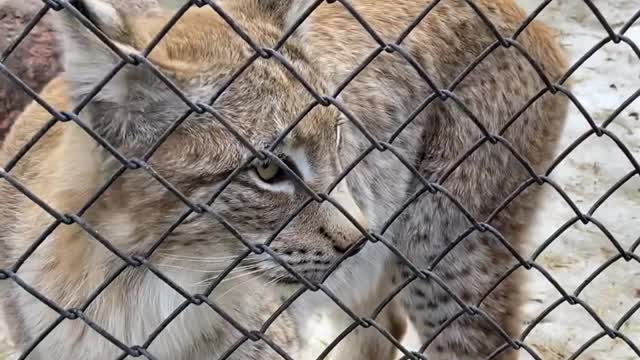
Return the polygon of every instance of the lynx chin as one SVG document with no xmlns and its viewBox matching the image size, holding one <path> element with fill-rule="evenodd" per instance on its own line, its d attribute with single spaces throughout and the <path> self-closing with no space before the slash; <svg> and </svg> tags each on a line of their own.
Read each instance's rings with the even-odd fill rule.
<svg viewBox="0 0 640 360">
<path fill-rule="evenodd" d="M 537 207 L 538 187 L 530 186 L 505 207 L 501 205 L 532 176 L 520 158 L 541 174 L 552 158 L 567 109 L 566 97 L 548 91 L 532 60 L 551 82 L 558 79 L 566 68 L 564 54 L 549 28 L 533 20 L 517 37 L 518 46 L 497 47 L 495 33 L 465 0 L 440 1 L 410 32 L 404 33 L 431 2 L 424 0 L 350 0 L 350 5 L 379 37 L 372 36 L 343 4 L 300 0 L 221 0 L 216 2 L 259 47 L 272 48 L 310 6 L 317 6 L 278 51 L 291 70 L 274 57 L 258 57 L 230 82 L 256 51 L 209 6 L 189 8 L 141 63 L 123 65 L 78 115 L 80 121 L 129 159 L 142 159 L 153 148 L 147 167 L 127 168 L 75 121 L 56 122 L 10 170 L 10 176 L 60 214 L 79 214 L 71 224 L 62 223 L 6 181 L 0 182 L 0 268 L 16 270 L 17 277 L 62 309 L 82 309 L 84 317 L 128 346 L 143 345 L 153 336 L 147 350 L 157 359 L 185 360 L 232 359 L 282 359 L 268 342 L 247 340 L 228 353 L 244 336 L 208 304 L 190 304 L 159 333 L 154 333 L 186 300 L 162 278 L 166 277 L 191 294 L 204 294 L 228 267 L 246 255 L 206 298 L 247 330 L 259 330 L 303 284 L 268 253 L 254 254 L 242 243 L 265 244 L 291 268 L 311 282 L 325 281 L 325 286 L 357 315 L 369 318 L 377 306 L 415 275 L 383 242 L 360 242 L 367 233 L 381 236 L 420 269 L 430 270 L 448 286 L 446 290 L 433 278 L 411 281 L 375 318 L 376 324 L 397 340 L 402 339 L 410 318 L 424 342 L 437 333 L 424 354 L 431 360 L 478 360 L 502 349 L 494 359 L 516 360 L 492 321 L 514 338 L 519 335 L 522 278 L 516 272 L 485 296 L 516 261 L 498 237 L 520 250 L 528 222 Z M 46 86 L 40 96 L 58 111 L 70 111 L 94 92 L 94 88 L 122 61 L 118 53 L 138 56 L 174 15 L 149 0 L 77 0 L 72 6 L 114 44 L 108 47 L 68 9 L 57 12 L 59 36 L 64 46 L 64 73 Z M 13 281 L 2 281 L 2 301 L 16 345 L 23 350 L 39 342 L 26 359 L 117 359 L 123 351 L 80 319 L 58 321 L 60 315 Z M 321 332 L 332 341 L 354 322 L 323 291 L 306 292 L 267 326 L 266 337 L 294 359 L 316 359 L 324 349 L 313 341 Z M 374 327 L 355 329 L 327 357 L 336 360 L 394 359 L 395 346 Z M 52 117 L 35 102 L 25 110 L 1 147 L 0 164 L 5 165 Z M 476 0 L 475 4 L 500 34 L 511 37 L 525 20 L 525 14 L 510 0 Z M 192 111 L 156 149 L 158 141 L 190 107 L 155 74 L 158 70 L 194 104 L 207 104 L 216 96 L 208 111 Z M 307 88 L 325 96 L 341 88 L 335 105 L 320 105 Z M 451 295 L 482 310 L 483 316 L 459 315 L 461 308 Z M 148 265 L 130 266 L 104 243 L 128 257 L 147 257 Z M 314 191 L 330 195 L 332 201 L 314 201 L 292 174 Z M 210 204 L 206 211 L 191 212 L 182 195 L 194 204 Z M 400 46 L 402 51 L 381 51 L 379 40 Z M 442 90 L 455 84 L 447 98 L 434 95 L 433 85 Z M 463 78 L 458 77 L 491 47 L 491 51 Z M 261 161 L 245 143 L 271 154 Z M 99 287 L 114 276 L 113 282 L 85 307 Z M 370 136 L 393 147 L 384 151 L 372 145 Z M 486 231 L 473 230 L 472 218 L 487 223 Z M 435 191 L 425 191 L 424 179 L 441 184 Z M 39 240 L 41 245 L 22 263 L 21 257 Z M 304 117 L 276 144 L 276 139 L 304 113 Z M 339 259 L 351 254 L 332 274 L 327 273 Z M 377 50 L 375 58 L 359 72 L 360 65 Z M 485 131 L 500 137 L 495 144 L 485 136 Z M 318 326 L 317 318 L 328 319 L 326 327 Z M 159 178 L 183 194 L 178 197 Z M 45 338 L 39 336 L 55 325 Z M 439 255 L 456 243 L 444 257 Z M 91 206 L 84 208 L 101 191 Z"/>
</svg>

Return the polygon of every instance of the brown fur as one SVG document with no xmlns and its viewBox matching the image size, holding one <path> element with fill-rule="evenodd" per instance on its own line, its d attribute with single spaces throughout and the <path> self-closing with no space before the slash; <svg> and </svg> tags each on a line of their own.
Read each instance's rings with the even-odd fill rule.
<svg viewBox="0 0 640 360">
<path fill-rule="evenodd" d="M 462 1 L 441 2 L 401 44 L 426 71 L 439 86 L 447 86 L 469 64 L 496 39 L 476 14 Z M 515 49 L 499 48 L 472 71 L 454 92 L 491 133 L 496 134 L 513 114 L 545 86 L 529 64 Z M 478 221 L 482 221 L 508 197 L 529 175 L 505 147 L 485 144 L 455 169 L 443 185 Z M 471 225 L 445 196 L 426 193 L 407 208 L 390 232 L 401 252 L 422 269 L 427 269 L 441 252 Z M 474 232 L 441 260 L 434 271 L 461 300 L 474 306 L 489 289 L 517 261 L 491 234 Z M 414 163 L 424 177 L 433 181 L 439 179 L 482 136 L 467 115 L 449 100 L 446 104 L 436 100 L 415 122 L 425 119 L 430 125 L 422 131 L 426 147 L 417 152 L 398 139 L 397 144 L 409 158 L 418 158 Z M 551 160 L 564 120 L 568 101 L 561 95 L 545 95 L 518 119 L 503 135 L 540 175 Z M 376 134 L 382 133 L 367 118 L 376 114 L 390 114 L 386 107 L 398 103 L 365 100 L 376 85 L 400 92 L 399 98 L 408 98 L 414 103 L 406 108 L 411 112 L 430 93 L 422 87 L 399 87 L 399 83 L 417 84 L 411 70 L 398 70 L 405 64 L 384 54 L 373 62 L 343 94 L 345 99 L 355 97 L 365 101 L 354 101 L 348 108 Z M 429 359 L 483 359 L 506 342 L 497 330 L 481 318 L 465 315 L 447 327 L 429 346 L 426 353 Z M 317 22 L 319 47 L 330 52 L 320 58 L 332 63 L 353 64 L 364 58 L 374 45 L 373 40 L 344 12 L 338 16 L 328 10 L 317 14 L 324 19 Z M 445 291 L 432 280 L 416 280 L 404 292 L 405 304 L 424 342 L 461 309 Z M 425 5 L 418 2 L 377 2 L 359 1 L 353 5 L 385 41 L 393 41 Z M 513 338 L 519 335 L 523 277 L 515 272 L 484 300 L 480 308 Z M 535 20 L 517 39 L 552 81 L 557 80 L 566 68 L 564 56 L 549 30 Z M 526 228 L 536 207 L 538 190 L 534 187 L 527 190 L 490 222 L 517 251 L 521 251 Z M 508 36 L 524 21 L 524 14 L 510 1 L 476 1 L 478 5 L 503 35 Z M 516 352 L 505 351 L 496 355 L 500 359 L 516 359 Z M 400 265 L 403 280 L 411 274 L 408 268 Z M 407 192 L 419 191 L 421 185 L 416 182 Z M 375 69 L 386 69 L 384 77 Z M 412 124 L 404 133 L 413 131 Z M 329 29 L 344 29 L 343 33 Z"/>
<path fill-rule="evenodd" d="M 11 170 L 12 176 L 61 214 L 75 214 L 121 166 L 76 124 L 57 122 Z M 148 56 L 151 62 L 196 102 L 206 102 L 242 62 L 254 53 L 211 9 L 191 9 Z M 144 67 L 126 66 L 79 116 L 127 156 L 140 157 L 187 107 Z M 126 255 L 142 255 L 188 207 L 143 170 L 126 170 L 81 218 Z M 251 154 L 212 115 L 192 114 L 158 149 L 148 164 L 195 203 L 205 202 L 221 181 Z M 17 273 L 32 286 L 64 308 L 79 306 L 123 262 L 76 225 L 59 225 Z M 329 95 L 378 45 L 340 4 L 322 4 L 280 51 L 315 91 Z M 258 59 L 212 106 L 258 149 L 267 145 L 314 99 L 288 71 L 272 59 Z M 496 39 L 464 0 L 442 1 L 400 44 L 441 88 L 446 86 Z M 432 91 L 414 69 L 399 54 L 383 52 L 343 90 L 338 99 L 378 139 L 385 141 Z M 496 134 L 509 118 L 545 85 L 514 47 L 494 51 L 453 92 L 492 134 Z M 483 135 L 454 101 L 434 101 L 392 143 L 423 177 L 435 182 Z M 315 191 L 324 191 L 339 173 L 371 145 L 355 125 L 334 107 L 314 108 L 275 151 L 292 157 L 301 150 L 311 166 L 305 180 Z M 377 232 L 397 208 L 422 185 L 392 153 L 372 151 L 332 194 L 360 224 Z M 310 269 L 305 264 L 331 262 L 360 237 L 360 231 L 329 203 L 310 203 L 274 240 L 270 247 L 306 276 L 319 281 L 322 267 Z M 442 186 L 481 222 L 529 176 L 504 146 L 485 144 L 448 176 Z M 425 270 L 442 250 L 471 225 L 444 195 L 419 196 L 384 234 L 414 263 Z M 266 191 L 248 169 L 221 194 L 212 207 L 253 243 L 262 243 L 306 198 L 304 191 Z M 189 282 L 202 281 L 225 267 L 203 264 L 207 275 L 194 275 L 187 258 L 239 254 L 246 249 L 212 217 L 193 215 L 167 238 L 150 260 L 191 292 L 202 290 Z M 473 305 L 514 260 L 490 234 L 475 232 L 445 257 L 433 271 L 465 302 Z M 43 89 L 42 96 L 56 108 L 69 110 L 116 64 L 119 59 L 70 19 L 65 20 L 66 73 Z M 150 348 L 168 358 L 189 359 L 220 355 L 240 335 L 209 309 L 191 307 Z M 142 343 L 157 323 L 123 324 L 139 311 L 136 301 L 151 301 L 148 270 L 128 269 L 87 310 L 87 315 L 128 344 Z M 384 279 L 395 273 L 405 278 L 411 273 L 392 262 L 384 268 L 389 253 L 378 244 L 370 244 L 329 279 L 329 286 L 354 307 L 369 311 L 392 290 L 393 282 Z M 567 100 L 548 94 L 533 105 L 503 135 L 539 174 L 550 160 L 563 123 Z M 437 327 L 460 310 L 450 297 L 431 280 L 414 281 L 402 294 L 406 310 L 393 301 L 379 320 L 397 339 L 405 332 L 404 311 L 409 313 L 425 341 Z M 4 268 L 9 268 L 54 219 L 6 183 L 1 185 L 0 222 Z M 504 341 L 482 318 L 463 317 L 446 329 L 427 349 L 427 357 L 438 360 L 484 358 Z M 222 2 L 224 7 L 258 45 L 270 47 L 284 30 L 296 1 L 239 0 Z M 264 273 L 240 289 L 258 291 L 260 297 L 238 295 L 222 305 L 253 328 L 261 326 L 289 286 L 271 286 L 276 280 L 295 280 L 283 269 L 266 269 L 272 261 L 265 255 L 251 258 Z M 357 0 L 352 5 L 385 41 L 393 42 L 424 8 L 424 2 Z M 64 322 L 41 344 L 42 354 L 102 358 L 118 352 L 77 320 Z M 108 17 L 92 19 L 127 53 L 142 49 L 167 21 L 170 15 L 154 10 L 142 16 L 121 16 L 113 23 Z M 8 303 L 20 346 L 25 346 L 56 317 L 14 286 Z M 563 55 L 548 29 L 534 21 L 517 39 L 552 80 L 558 79 L 565 67 Z M 479 306 L 512 336 L 518 336 L 521 279 L 512 276 Z M 516 248 L 520 250 L 527 221 L 536 207 L 537 192 L 531 188 L 490 223 Z M 0 159 L 4 165 L 51 117 L 37 105 L 32 103 L 16 123 L 2 149 Z M 476 2 L 503 35 L 510 35 L 525 18 L 511 0 Z M 348 338 L 365 358 L 386 357 L 393 347 L 370 328 Z M 302 344 L 292 329 L 302 320 L 287 312 L 268 331 L 293 352 Z M 235 359 L 247 359 L 259 352 L 265 360 L 278 355 L 249 342 L 235 353 Z M 203 333 L 180 333 L 182 317 L 187 324 L 203 321 Z M 168 304 L 183 300 L 168 288 Z M 377 288 L 375 298 L 363 299 L 362 295 Z M 343 134 L 336 147 L 336 123 Z M 220 287 L 219 297 L 235 289 Z M 515 359 L 515 353 L 506 353 L 499 359 Z"/>
</svg>

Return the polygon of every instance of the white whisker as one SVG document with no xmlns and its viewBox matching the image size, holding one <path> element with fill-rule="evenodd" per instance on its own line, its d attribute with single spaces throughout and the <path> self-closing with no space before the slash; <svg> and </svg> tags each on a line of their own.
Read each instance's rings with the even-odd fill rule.
<svg viewBox="0 0 640 360">
<path fill-rule="evenodd" d="M 219 270 L 195 269 L 176 265 L 162 264 L 155 264 L 155 266 L 159 267 L 175 269 L 181 270 L 198 273 L 221 273 L 225 271 L 227 267 L 222 267 L 224 268 Z M 241 266 L 237 266 L 231 271 L 249 269 L 255 267 L 252 265 L 239 265 Z"/>
<path fill-rule="evenodd" d="M 241 255 L 218 256 L 214 257 L 187 256 L 183 255 L 177 255 L 169 253 L 158 251 L 157 254 L 163 257 L 177 259 L 185 260 L 185 261 L 189 260 L 200 261 L 213 261 L 224 260 L 226 261 L 236 259 Z M 255 254 L 251 254 L 245 259 L 251 259 L 252 256 L 255 256 Z"/>
<path fill-rule="evenodd" d="M 223 259 L 185 259 L 162 256 L 164 259 L 175 262 L 201 263 L 219 264 L 220 263 L 232 263 L 235 258 Z M 243 259 L 242 262 L 246 262 L 255 261 L 257 260 L 249 259 Z"/>
<path fill-rule="evenodd" d="M 268 281 L 265 285 L 265 287 L 268 287 L 274 284 L 287 277 L 288 276 L 287 274 L 283 274 L 283 275 L 278 276 Z"/>
<path fill-rule="evenodd" d="M 225 292 L 221 294 L 216 296 L 216 300 L 218 300 L 232 291 L 235 290 L 251 281 L 256 279 L 256 277 L 251 277 L 245 281 L 239 283 L 226 290 Z M 258 272 L 262 272 L 264 273 L 272 270 L 280 266 L 274 265 L 273 267 L 266 269 L 261 269 L 257 271 L 250 273 L 249 273 L 245 275 L 250 275 L 253 273 Z M 237 279 L 238 278 L 234 278 L 233 280 Z M 228 279 L 231 280 L 233 279 Z"/>
<path fill-rule="evenodd" d="M 237 267 L 232 269 L 222 281 L 222 282 L 226 282 L 232 280 L 233 280 L 254 274 L 266 270 L 262 269 L 256 269 L 252 271 L 247 272 L 243 272 L 239 274 L 234 274 L 234 272 L 239 271 L 247 270 L 247 268 L 241 268 Z M 209 284 L 202 284 L 215 279 L 220 275 L 216 275 L 199 281 L 190 285 L 193 286 L 206 286 Z M 251 266 L 248 268 L 252 269 L 255 267 Z M 217 273 L 221 273 L 224 271 L 220 271 Z"/>
</svg>

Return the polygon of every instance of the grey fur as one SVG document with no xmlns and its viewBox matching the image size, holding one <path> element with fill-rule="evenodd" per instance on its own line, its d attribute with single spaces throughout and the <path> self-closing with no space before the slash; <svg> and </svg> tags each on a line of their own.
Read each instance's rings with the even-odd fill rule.
<svg viewBox="0 0 640 360">
<path fill-rule="evenodd" d="M 273 152 L 286 155 L 312 190 L 325 191 L 342 170 L 372 146 L 349 117 L 359 120 L 375 138 L 385 142 L 433 91 L 400 54 L 383 52 L 337 96 L 350 114 L 341 114 L 336 108 L 316 106 Z M 419 180 L 391 151 L 374 150 L 330 193 L 362 226 L 381 233 L 416 265 L 427 270 L 437 255 L 472 224 L 443 194 L 423 194 L 387 229 L 382 229 L 391 214 L 423 186 Z M 219 19 L 194 10 L 166 36 L 166 44 L 149 59 L 195 102 L 205 102 L 254 51 Z M 131 156 L 143 153 L 186 107 L 146 70 L 128 67 L 101 92 L 83 116 L 99 134 Z M 153 169 L 196 203 L 205 203 L 228 174 L 253 154 L 210 114 L 192 114 L 148 160 Z M 258 59 L 214 103 L 215 112 L 258 149 L 266 147 L 314 100 L 304 87 L 274 59 Z M 88 222 L 126 254 L 143 254 L 186 209 L 186 205 L 144 171 L 127 171 L 85 216 Z M 280 51 L 290 64 L 320 94 L 330 94 L 378 45 L 341 5 L 324 3 Z M 448 86 L 495 38 L 464 0 L 443 1 L 401 44 L 439 87 Z M 545 85 L 527 62 L 513 47 L 492 52 L 455 90 L 455 95 L 493 134 L 498 133 L 516 111 Z M 482 138 L 482 133 L 458 104 L 436 100 L 392 141 L 394 148 L 428 180 L 438 181 L 466 150 Z M 346 248 L 359 239 L 361 233 L 330 202 L 310 203 L 274 238 L 270 247 L 298 271 L 316 282 Z M 130 269 L 86 313 L 128 344 L 139 344 L 183 299 L 146 269 Z M 74 236 L 52 235 L 67 248 L 51 241 L 30 261 L 24 276 L 53 300 L 79 306 L 89 290 L 78 279 L 80 273 L 99 283 L 122 262 L 83 232 Z M 210 206 L 252 243 L 263 243 L 309 196 L 290 181 L 275 185 L 265 184 L 252 169 L 241 172 Z M 188 268 L 190 259 L 204 256 L 237 256 L 247 249 L 213 215 L 193 214 L 167 238 L 150 261 L 191 292 L 230 263 L 204 263 L 198 271 Z M 481 222 L 528 177 L 526 171 L 503 146 L 486 143 L 448 175 L 442 187 Z M 249 274 L 250 285 L 235 282 L 216 288 L 211 299 L 221 299 L 221 307 L 251 329 L 259 328 L 296 287 L 278 283 L 295 280 L 264 253 L 240 264 L 263 271 L 264 275 L 253 275 L 244 267 L 237 272 Z M 512 263 L 513 258 L 486 232 L 472 234 L 433 270 L 465 302 L 474 303 Z M 150 350 L 162 358 L 185 359 L 218 358 L 241 334 L 207 308 L 190 306 L 153 342 Z M 325 285 L 343 301 L 354 307 L 378 288 L 389 294 L 400 279 L 410 275 L 381 243 L 370 244 L 338 268 Z M 503 134 L 539 173 L 551 158 L 566 109 L 566 99 L 546 94 Z M 78 102 L 119 59 L 69 18 L 65 30 L 66 78 L 74 102 Z M 119 164 L 92 142 L 68 130 L 56 146 L 72 148 L 57 169 L 15 168 L 33 187 L 61 171 L 73 185 L 85 179 L 77 163 L 93 167 L 97 182 L 106 181 Z M 240 0 L 220 2 L 227 12 L 242 25 L 258 45 L 271 46 L 307 3 L 282 3 Z M 483 358 L 503 341 L 485 322 L 476 318 L 456 322 L 426 350 L 429 358 L 439 360 Z M 401 296 L 424 340 L 459 309 L 432 280 L 412 284 Z M 309 291 L 280 316 L 267 333 L 294 355 L 314 333 L 307 314 L 330 311 L 327 298 Z M 101 358 L 119 353 L 81 323 L 65 322 L 43 342 L 42 351 L 53 356 Z M 392 41 L 424 9 L 420 3 L 407 0 L 391 3 L 362 0 L 351 3 L 386 41 Z M 91 0 L 102 27 L 127 54 L 139 51 L 149 40 L 156 24 L 144 18 L 133 21 Z M 16 259 L 28 245 L 23 242 L 41 226 L 18 222 L 23 207 L 34 207 L 5 185 L 1 190 L 8 200 L 0 224 L 9 259 Z M 518 38 L 553 80 L 558 78 L 564 66 L 561 53 L 542 25 L 535 23 Z M 520 288 L 514 277 L 484 303 L 483 309 L 512 336 L 516 336 Z M 537 196 L 534 188 L 490 222 L 517 250 Z M 511 33 L 524 17 L 510 1 L 495 2 L 479 1 L 500 32 Z M 29 323 L 51 318 L 37 300 L 25 295 L 11 295 L 22 321 Z M 64 197 L 56 196 L 70 185 L 58 183 L 50 192 L 52 205 L 74 211 L 76 192 L 91 192 L 91 184 Z M 246 342 L 230 359 L 279 358 L 258 344 Z M 202 30 L 186 40 L 183 33 L 191 26 Z M 165 22 L 169 16 L 158 13 L 148 17 Z M 78 265 L 67 254 L 83 254 Z M 59 283 L 46 278 L 60 272 Z M 234 284 L 245 292 L 232 294 Z M 341 136 L 337 145 L 336 126 L 340 126 Z M 500 359 L 513 359 L 515 354 L 506 354 Z M 131 322 L 134 314 L 142 320 Z"/>
</svg>

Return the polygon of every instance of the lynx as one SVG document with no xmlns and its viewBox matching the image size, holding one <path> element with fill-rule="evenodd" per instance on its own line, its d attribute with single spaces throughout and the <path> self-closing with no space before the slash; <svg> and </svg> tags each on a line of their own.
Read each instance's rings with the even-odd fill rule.
<svg viewBox="0 0 640 360">
<path fill-rule="evenodd" d="M 75 1 L 76 9 L 116 45 L 109 48 L 66 9 L 60 13 L 65 73 L 47 86 L 40 95 L 56 109 L 69 112 L 93 95 L 75 121 L 55 122 L 8 174 L 59 214 L 69 214 L 63 222 L 6 181 L 1 185 L 0 221 L 3 268 L 14 269 L 17 277 L 62 309 L 81 309 L 81 319 L 59 321 L 60 315 L 13 281 L 3 281 L 4 303 L 17 345 L 24 350 L 38 341 L 28 359 L 114 359 L 123 351 L 85 322 L 86 318 L 128 346 L 143 345 L 153 335 L 146 349 L 158 359 L 278 359 L 273 342 L 294 358 L 317 358 L 310 342 L 319 330 L 312 314 L 331 319 L 330 338 L 336 338 L 355 321 L 321 291 L 303 293 L 265 329 L 268 342 L 247 340 L 223 315 L 205 304 L 188 304 L 184 296 L 166 283 L 165 277 L 191 294 L 201 294 L 235 261 L 239 263 L 206 298 L 247 330 L 259 330 L 303 284 L 267 252 L 249 252 L 244 243 L 269 245 L 270 251 L 309 281 L 319 284 L 337 261 L 348 256 L 323 282 L 327 289 L 359 316 L 369 317 L 378 305 L 416 275 L 406 261 L 435 275 L 446 287 L 432 277 L 412 280 L 374 320 L 398 341 L 404 336 L 407 314 L 428 346 L 424 352 L 429 359 L 516 359 L 495 323 L 512 338 L 518 335 L 522 280 L 515 272 L 484 297 L 515 261 L 496 233 L 518 251 L 538 197 L 536 188 L 528 188 L 500 211 L 496 211 L 531 175 L 519 159 L 525 159 L 536 173 L 542 172 L 553 155 L 568 104 L 560 94 L 546 93 L 520 114 L 524 105 L 546 87 L 538 69 L 552 82 L 561 76 L 565 67 L 563 53 L 549 29 L 534 20 L 517 36 L 518 46 L 496 47 L 464 77 L 458 77 L 497 41 L 494 31 L 510 37 L 526 18 L 511 0 L 473 2 L 496 28 L 492 29 L 466 0 L 441 1 L 422 19 L 421 15 L 431 1 L 407 0 L 392 1 L 354 0 L 347 3 L 273 0 L 227 0 L 215 2 L 251 40 L 251 44 L 209 6 L 187 10 L 142 62 L 142 52 L 173 15 L 154 6 L 127 12 L 107 0 Z M 354 331 L 330 353 L 334 359 L 392 359 L 395 347 L 373 327 Z M 17 121 L 2 148 L 0 162 L 5 165 L 52 117 L 34 102 Z M 315 7 L 273 56 L 252 47 L 272 48 L 311 6 Z M 85 126 L 128 159 L 147 159 L 136 167 L 127 167 L 80 124 Z M 463 313 L 452 295 L 476 307 L 485 316 Z M 118 66 L 122 67 L 95 95 L 93 88 Z M 317 202 L 307 190 L 327 194 L 331 199 Z M 137 64 L 123 64 L 118 53 L 136 57 Z M 145 259 L 144 265 L 127 267 L 124 259 Z M 374 35 L 358 21 L 351 8 L 374 30 Z M 37 240 L 42 243 L 23 261 L 23 256 Z M 472 232 L 473 219 L 489 223 Z M 439 255 L 466 233 L 465 237 L 443 257 Z M 115 277 L 94 300 L 93 296 L 104 282 Z M 486 141 L 485 132 L 499 136 L 500 141 Z M 175 85 L 191 104 L 171 89 Z M 46 338 L 38 337 L 53 325 Z"/>
</svg>

